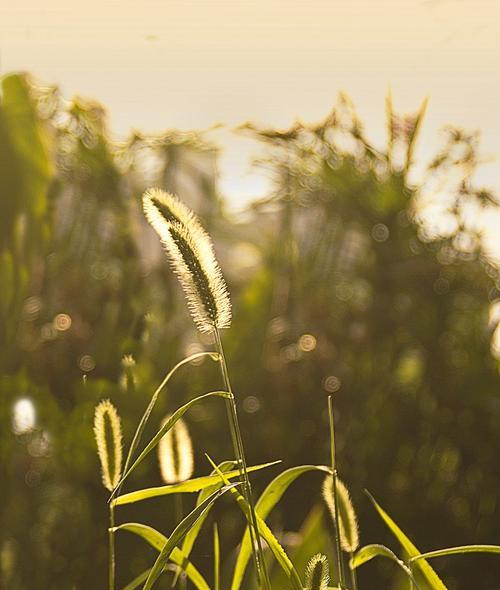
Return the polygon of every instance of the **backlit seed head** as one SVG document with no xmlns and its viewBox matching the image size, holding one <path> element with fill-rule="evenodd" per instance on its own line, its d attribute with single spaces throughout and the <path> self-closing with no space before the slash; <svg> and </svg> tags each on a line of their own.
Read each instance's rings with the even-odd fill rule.
<svg viewBox="0 0 500 590">
<path fill-rule="evenodd" d="M 311 558 L 306 568 L 305 577 L 306 584 L 305 589 L 308 590 L 327 590 L 330 579 L 329 572 L 329 565 L 326 556 L 319 553 Z"/>
<path fill-rule="evenodd" d="M 195 323 L 201 332 L 209 332 L 217 328 L 228 328 L 231 322 L 231 304 L 226 284 L 216 258 L 211 239 L 202 227 L 196 215 L 176 197 L 159 189 L 149 189 L 143 195 L 143 206 L 146 217 L 159 236 L 168 255 L 173 271 L 177 276 L 184 291 L 189 309 Z"/>
<path fill-rule="evenodd" d="M 119 482 L 121 477 L 122 457 L 122 435 L 121 422 L 116 409 L 112 403 L 108 400 L 102 400 L 95 409 L 94 422 L 94 431 L 101 468 L 103 485 L 111 492 Z"/>
<path fill-rule="evenodd" d="M 191 440 L 186 423 L 181 418 L 175 424 L 162 438 L 158 446 L 158 452 L 161 475 L 163 480 L 168 484 L 176 483 L 190 479 L 193 473 L 194 467 L 193 452 Z M 166 416 L 162 424 L 167 422 L 170 416 Z"/>
<path fill-rule="evenodd" d="M 339 530 L 341 546 L 344 551 L 350 553 L 354 552 L 359 547 L 359 532 L 356 514 L 347 488 L 341 480 L 337 478 L 336 485 L 338 502 L 339 526 Z M 333 520 L 335 521 L 335 511 L 334 496 L 333 477 L 329 475 L 324 479 L 323 490 L 323 496 Z"/>
</svg>

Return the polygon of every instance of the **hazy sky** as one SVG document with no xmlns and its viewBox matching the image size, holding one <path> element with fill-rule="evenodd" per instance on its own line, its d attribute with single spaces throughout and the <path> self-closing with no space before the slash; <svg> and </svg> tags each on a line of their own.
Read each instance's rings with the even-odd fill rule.
<svg viewBox="0 0 500 590">
<path fill-rule="evenodd" d="M 172 127 L 181 129 L 204 128 L 220 121 L 232 126 L 248 119 L 275 126 L 288 126 L 296 117 L 313 122 L 326 116 L 340 90 L 350 93 L 373 141 L 381 145 L 385 139 L 384 98 L 390 87 L 398 111 L 414 111 L 425 96 L 431 99 L 418 153 L 422 161 L 437 149 L 440 129 L 448 122 L 481 132 L 482 154 L 488 161 L 482 168 L 478 179 L 500 193 L 500 0 L 255 0 L 246 2 L 223 0 L 89 0 L 82 2 L 63 0 L 0 0 L 0 71 L 29 70 L 42 82 L 59 84 L 68 98 L 76 93 L 97 99 L 109 108 L 111 130 L 122 135 L 133 127 L 151 131 Z M 266 183 L 255 173 L 248 173 L 250 156 L 256 149 L 252 142 L 221 136 L 227 149 L 221 165 L 223 191 L 237 203 L 265 189 Z M 500 233 L 499 219 L 489 221 L 491 238 Z"/>
</svg>

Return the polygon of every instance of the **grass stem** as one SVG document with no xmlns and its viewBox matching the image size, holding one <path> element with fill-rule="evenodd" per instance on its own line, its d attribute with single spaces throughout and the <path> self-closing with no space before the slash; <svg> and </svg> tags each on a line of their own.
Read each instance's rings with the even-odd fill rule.
<svg viewBox="0 0 500 590">
<path fill-rule="evenodd" d="M 333 398 L 330 394 L 328 398 L 328 407 L 330 434 L 331 458 L 331 463 L 333 482 L 333 494 L 335 518 L 335 533 L 337 560 L 338 571 L 340 580 L 339 581 L 341 590 L 344 590 L 346 587 L 344 567 L 340 539 L 340 528 L 338 503 L 337 480 L 337 476 L 335 450 L 334 412 L 333 411 Z"/>
<path fill-rule="evenodd" d="M 109 550 L 109 565 L 108 572 L 109 586 L 109 590 L 115 590 L 115 540 L 114 538 L 115 516 L 114 512 L 115 508 L 113 504 L 109 504 L 109 517 L 110 527 L 108 532 Z"/>
<path fill-rule="evenodd" d="M 258 586 L 266 590 L 270 590 L 270 583 L 263 554 L 262 542 L 258 529 L 257 521 L 245 456 L 238 418 L 236 404 L 230 381 L 223 348 L 219 331 L 217 328 L 214 330 L 220 365 L 225 389 L 231 393 L 231 398 L 228 398 L 226 404 L 231 435 L 234 451 L 240 472 L 240 479 L 242 483 L 242 488 L 243 494 L 250 508 L 250 518 L 249 529 L 252 547 L 252 551 L 256 572 Z"/>
</svg>

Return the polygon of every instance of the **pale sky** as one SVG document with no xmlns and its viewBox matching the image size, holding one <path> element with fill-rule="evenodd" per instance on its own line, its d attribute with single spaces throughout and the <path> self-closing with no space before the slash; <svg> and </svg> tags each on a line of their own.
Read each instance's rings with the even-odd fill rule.
<svg viewBox="0 0 500 590">
<path fill-rule="evenodd" d="M 67 98 L 77 94 L 99 100 L 108 108 L 112 132 L 124 136 L 132 127 L 152 132 L 167 128 L 189 129 L 204 128 L 220 122 L 230 127 L 247 120 L 280 127 L 288 126 L 297 118 L 312 122 L 324 118 L 342 89 L 352 96 L 370 138 L 380 146 L 385 140 L 384 99 L 390 87 L 397 111 L 414 111 L 426 95 L 430 101 L 417 155 L 422 162 L 438 149 L 439 129 L 450 123 L 481 132 L 481 152 L 487 162 L 481 169 L 477 180 L 500 193 L 500 0 L 256 0 L 245 2 L 234 0 L 122 0 L 118 1 L 26 0 L 0 0 L 0 71 L 29 70 L 43 83 L 58 83 Z M 221 163 L 222 191 L 234 206 L 266 190 L 266 179 L 250 169 L 251 155 L 259 155 L 255 143 L 223 133 L 219 137 L 226 149 Z M 491 241 L 500 249 L 500 217 L 486 221 Z"/>
</svg>

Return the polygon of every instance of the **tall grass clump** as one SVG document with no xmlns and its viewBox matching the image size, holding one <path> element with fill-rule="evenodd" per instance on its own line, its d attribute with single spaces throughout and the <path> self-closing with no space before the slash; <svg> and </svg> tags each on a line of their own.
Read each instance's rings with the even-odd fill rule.
<svg viewBox="0 0 500 590">
<path fill-rule="evenodd" d="M 143 194 L 143 205 L 145 216 L 159 236 L 167 254 L 173 271 L 178 278 L 187 300 L 187 305 L 195 324 L 201 333 L 214 333 L 218 352 L 222 377 L 225 388 L 229 394 L 227 401 L 227 411 L 233 447 L 240 471 L 244 497 L 250 508 L 250 532 L 252 539 L 252 547 L 258 583 L 262 583 L 263 575 L 267 587 L 268 585 L 262 546 L 257 521 L 238 418 L 236 404 L 231 385 L 220 334 L 220 329 L 229 328 L 231 323 L 231 306 L 229 294 L 223 275 L 216 258 L 212 242 L 193 212 L 175 196 L 159 189 L 153 188 Z"/>
</svg>

